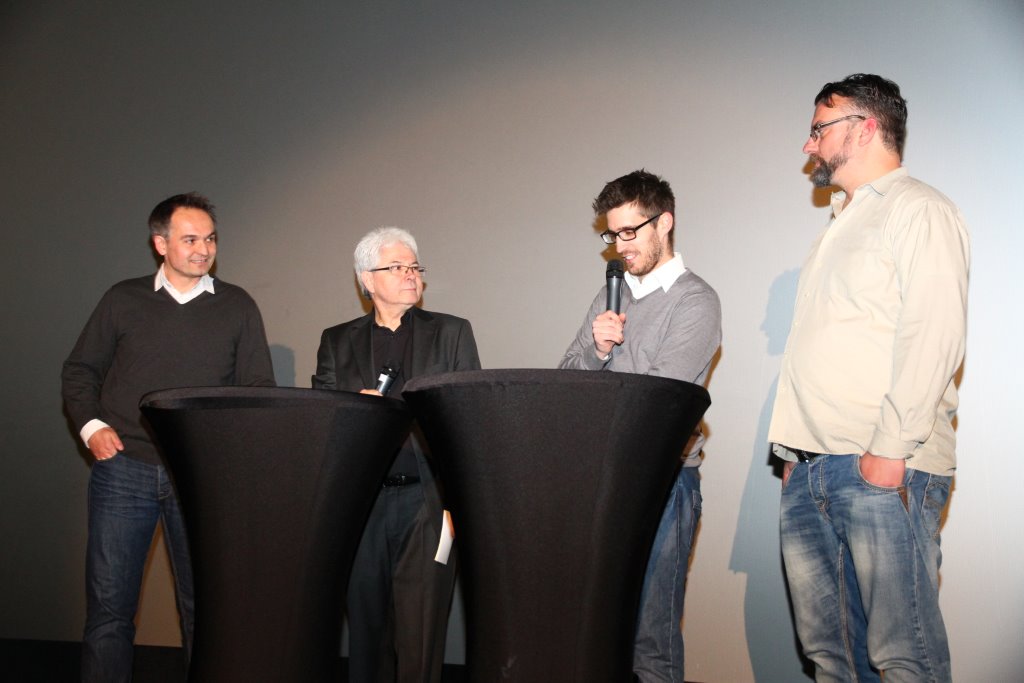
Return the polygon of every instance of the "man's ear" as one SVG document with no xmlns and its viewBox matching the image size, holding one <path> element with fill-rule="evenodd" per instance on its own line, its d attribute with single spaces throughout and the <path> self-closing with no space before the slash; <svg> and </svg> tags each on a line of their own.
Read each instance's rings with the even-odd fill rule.
<svg viewBox="0 0 1024 683">
<path fill-rule="evenodd" d="M 672 214 L 668 212 L 663 212 L 656 222 L 656 230 L 660 238 L 667 243 L 669 240 L 668 236 L 674 226 L 674 218 Z"/>
<path fill-rule="evenodd" d="M 166 256 L 168 248 L 167 239 L 160 235 L 155 235 L 152 237 L 154 248 L 160 256 Z"/>
<path fill-rule="evenodd" d="M 868 118 L 862 123 L 860 136 L 858 142 L 861 146 L 867 145 L 875 136 L 880 134 L 878 127 L 878 121 L 874 118 Z"/>
<path fill-rule="evenodd" d="M 360 272 L 360 280 L 363 286 L 364 290 L 373 294 L 373 274 L 367 271 Z"/>
</svg>

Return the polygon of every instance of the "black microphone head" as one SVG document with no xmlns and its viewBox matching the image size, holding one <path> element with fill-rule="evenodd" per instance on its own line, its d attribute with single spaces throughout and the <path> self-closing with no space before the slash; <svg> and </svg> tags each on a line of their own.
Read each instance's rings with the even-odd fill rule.
<svg viewBox="0 0 1024 683">
<path fill-rule="evenodd" d="M 621 298 L 621 288 L 623 281 L 623 265 L 621 260 L 613 259 L 608 264 L 606 272 L 607 292 L 606 303 L 607 301 L 607 309 L 617 314 L 619 313 Z"/>
<path fill-rule="evenodd" d="M 385 362 L 379 372 L 377 384 L 375 388 L 383 395 L 387 395 L 398 374 L 400 369 L 400 365 L 389 360 Z"/>
</svg>

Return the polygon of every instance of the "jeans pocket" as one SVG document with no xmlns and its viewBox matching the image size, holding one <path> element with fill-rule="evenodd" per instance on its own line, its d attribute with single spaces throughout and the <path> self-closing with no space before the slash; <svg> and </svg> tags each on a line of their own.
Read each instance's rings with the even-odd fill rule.
<svg viewBox="0 0 1024 683">
<path fill-rule="evenodd" d="M 702 494 L 698 489 L 691 492 L 692 496 L 690 501 L 691 507 L 691 522 L 688 531 L 688 546 L 692 548 L 693 542 L 702 512 Z"/>
<path fill-rule="evenodd" d="M 922 504 L 922 521 L 926 530 L 933 539 L 938 539 L 942 513 L 946 505 L 950 491 L 951 477 L 936 475 L 928 475 L 928 482 L 925 488 Z"/>
<path fill-rule="evenodd" d="M 899 485 L 889 486 L 874 483 L 868 480 L 864 475 L 861 468 L 861 464 L 863 459 L 863 455 L 856 455 L 853 460 L 857 478 L 861 481 L 864 485 L 880 491 L 890 491 L 894 492 L 906 484 L 906 476 L 910 469 L 905 469 L 903 482 Z"/>
<path fill-rule="evenodd" d="M 897 492 L 903 505 L 905 511 L 909 513 L 910 511 L 907 490 L 906 486 L 902 485 L 897 488 Z"/>
<path fill-rule="evenodd" d="M 853 459 L 856 476 L 863 486 L 877 493 L 894 493 L 898 495 L 902 506 L 907 513 L 911 512 L 907 488 L 907 478 L 911 470 L 905 469 L 903 482 L 895 486 L 886 486 L 874 483 L 868 480 L 864 475 L 861 469 L 862 455 L 858 455 Z"/>
<path fill-rule="evenodd" d="M 786 473 L 786 468 L 788 468 L 790 463 L 787 461 L 783 461 L 783 472 L 781 486 L 781 490 L 784 492 L 788 487 L 791 479 L 793 475 L 793 471 L 797 468 L 795 462 L 790 470 L 787 477 Z"/>
</svg>

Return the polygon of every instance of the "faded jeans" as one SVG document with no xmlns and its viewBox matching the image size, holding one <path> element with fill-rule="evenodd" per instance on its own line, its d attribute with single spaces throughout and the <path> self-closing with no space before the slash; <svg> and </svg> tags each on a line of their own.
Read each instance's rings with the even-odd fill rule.
<svg viewBox="0 0 1024 683">
<path fill-rule="evenodd" d="M 797 463 L 783 491 L 781 502 L 781 544 L 797 630 L 805 655 L 814 662 L 818 682 L 878 682 L 883 671 L 886 683 L 950 682 L 951 678 L 948 645 L 938 600 L 938 572 L 941 561 L 939 530 L 940 516 L 948 498 L 951 478 L 908 468 L 901 487 L 882 487 L 867 482 L 860 473 L 858 455 L 822 455 L 807 463 Z"/>
</svg>

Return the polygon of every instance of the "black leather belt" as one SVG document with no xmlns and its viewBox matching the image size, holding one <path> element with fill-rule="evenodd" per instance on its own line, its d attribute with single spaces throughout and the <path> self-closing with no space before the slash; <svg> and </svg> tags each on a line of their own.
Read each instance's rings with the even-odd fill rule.
<svg viewBox="0 0 1024 683">
<path fill-rule="evenodd" d="M 790 448 L 789 450 L 794 454 L 799 462 L 806 463 L 812 462 L 825 454 L 811 452 Z"/>
<path fill-rule="evenodd" d="M 421 482 L 418 476 L 403 475 L 399 475 L 389 476 L 383 482 L 382 487 L 386 488 L 391 487 L 400 487 Z"/>
</svg>

